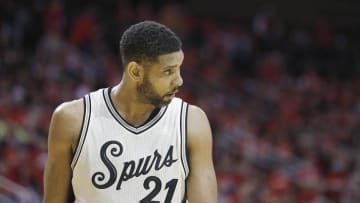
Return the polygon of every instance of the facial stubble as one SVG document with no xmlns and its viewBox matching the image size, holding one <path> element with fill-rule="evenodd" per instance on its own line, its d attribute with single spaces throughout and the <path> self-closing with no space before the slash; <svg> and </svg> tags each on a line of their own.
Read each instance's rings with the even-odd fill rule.
<svg viewBox="0 0 360 203">
<path fill-rule="evenodd" d="M 160 96 L 156 91 L 154 87 L 151 82 L 150 82 L 148 77 L 145 76 L 143 81 L 142 83 L 138 83 L 136 88 L 138 95 L 139 101 L 142 102 L 151 104 L 157 107 L 161 107 L 170 103 L 171 100 L 165 100 L 165 96 Z"/>
</svg>

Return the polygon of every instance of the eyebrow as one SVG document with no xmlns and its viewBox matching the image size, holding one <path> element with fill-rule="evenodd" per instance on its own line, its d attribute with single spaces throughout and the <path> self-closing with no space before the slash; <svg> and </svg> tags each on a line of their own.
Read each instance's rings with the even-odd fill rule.
<svg viewBox="0 0 360 203">
<path fill-rule="evenodd" d="M 162 69 L 164 69 L 175 68 L 179 66 L 177 65 L 170 65 L 168 66 L 162 67 Z"/>
</svg>

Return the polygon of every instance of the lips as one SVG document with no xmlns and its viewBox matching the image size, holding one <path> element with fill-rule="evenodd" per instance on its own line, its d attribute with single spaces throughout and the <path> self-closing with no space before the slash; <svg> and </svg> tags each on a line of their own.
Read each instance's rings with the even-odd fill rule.
<svg viewBox="0 0 360 203">
<path fill-rule="evenodd" d="M 179 91 L 177 90 L 172 92 L 171 92 L 165 95 L 168 96 L 173 96 Z"/>
</svg>

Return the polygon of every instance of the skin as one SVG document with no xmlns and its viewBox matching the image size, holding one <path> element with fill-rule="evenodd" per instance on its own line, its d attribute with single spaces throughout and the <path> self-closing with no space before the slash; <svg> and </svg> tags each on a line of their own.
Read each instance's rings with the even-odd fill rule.
<svg viewBox="0 0 360 203">
<path fill-rule="evenodd" d="M 182 51 L 177 51 L 172 53 L 159 56 L 156 63 L 142 65 L 135 62 L 128 63 L 122 81 L 112 89 L 111 96 L 117 110 L 124 118 L 128 122 L 135 126 L 139 126 L 145 122 L 155 108 L 169 103 L 183 82 L 180 72 L 180 67 L 183 61 L 184 56 Z M 83 111 L 83 104 L 82 100 L 73 100 L 75 101 L 65 102 L 57 107 L 52 116 L 49 132 L 48 149 L 48 160 L 46 165 L 44 178 L 45 182 L 44 203 L 66 203 L 70 187 L 72 171 L 70 166 L 73 153 L 74 153 L 82 123 Z M 190 169 L 190 173 L 186 183 L 187 187 L 187 198 L 190 203 L 213 203 L 217 202 L 217 186 L 213 164 L 212 155 L 212 138 L 210 126 L 207 117 L 203 111 L 198 107 L 190 105 L 188 111 L 188 137 L 187 145 L 189 153 Z"/>
</svg>

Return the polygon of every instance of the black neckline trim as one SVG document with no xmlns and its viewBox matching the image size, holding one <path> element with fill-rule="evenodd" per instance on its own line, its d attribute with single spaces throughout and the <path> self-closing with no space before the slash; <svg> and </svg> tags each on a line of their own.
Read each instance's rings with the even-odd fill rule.
<svg viewBox="0 0 360 203">
<path fill-rule="evenodd" d="M 138 126 L 134 126 L 126 121 L 120 114 L 116 109 L 114 104 L 111 98 L 111 91 L 112 87 L 107 88 L 103 89 L 103 95 L 105 103 L 109 111 L 118 123 L 124 127 L 126 129 L 132 133 L 137 134 L 139 134 L 149 129 L 153 126 L 162 118 L 165 113 L 167 109 L 168 105 L 162 107 L 154 110 L 151 114 L 150 116 L 142 125 Z"/>
</svg>

